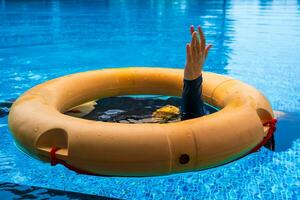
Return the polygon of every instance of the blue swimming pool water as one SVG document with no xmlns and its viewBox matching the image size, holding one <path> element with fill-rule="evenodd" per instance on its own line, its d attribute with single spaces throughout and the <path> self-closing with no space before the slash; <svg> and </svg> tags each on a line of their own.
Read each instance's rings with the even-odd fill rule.
<svg viewBox="0 0 300 200">
<path fill-rule="evenodd" d="M 23 185 L 34 186 L 121 198 L 134 199 L 287 199 L 299 199 L 300 175 L 300 53 L 300 1 L 292 0 L 287 1 L 257 0 L 235 1 L 228 0 L 220 1 L 172 0 L 158 1 L 129 0 L 43 1 L 34 0 L 22 1 L 10 1 L 0 0 L 0 101 L 15 98 L 34 85 L 59 76 L 82 71 L 113 67 L 142 66 L 183 67 L 185 58 L 185 45 L 189 39 L 188 28 L 190 24 L 203 25 L 208 41 L 214 45 L 208 57 L 205 70 L 228 75 L 246 82 L 260 89 L 269 99 L 274 109 L 282 111 L 287 114 L 279 120 L 276 136 L 276 152 L 272 152 L 264 148 L 259 152 L 223 166 L 209 170 L 168 176 L 143 178 L 116 178 L 79 175 L 60 166 L 51 167 L 27 156 L 16 148 L 7 126 L 7 117 L 0 118 L 0 182 L 15 183 Z"/>
</svg>

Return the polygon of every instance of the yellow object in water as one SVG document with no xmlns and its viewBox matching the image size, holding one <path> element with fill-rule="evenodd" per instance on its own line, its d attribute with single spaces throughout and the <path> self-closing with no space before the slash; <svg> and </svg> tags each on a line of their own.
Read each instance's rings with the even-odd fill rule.
<svg viewBox="0 0 300 200">
<path fill-rule="evenodd" d="M 154 121 L 157 121 L 161 123 L 168 121 L 172 119 L 175 119 L 179 117 L 180 113 L 180 109 L 172 105 L 167 105 L 158 109 L 154 112 L 153 111 L 152 117 Z"/>
</svg>

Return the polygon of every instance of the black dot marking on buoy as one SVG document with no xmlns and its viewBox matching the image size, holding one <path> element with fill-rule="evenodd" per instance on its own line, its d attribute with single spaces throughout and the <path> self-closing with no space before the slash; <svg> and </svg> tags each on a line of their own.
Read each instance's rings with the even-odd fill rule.
<svg viewBox="0 0 300 200">
<path fill-rule="evenodd" d="M 179 163 L 182 164 L 187 164 L 189 162 L 190 158 L 188 154 L 182 154 L 179 159 Z"/>
</svg>

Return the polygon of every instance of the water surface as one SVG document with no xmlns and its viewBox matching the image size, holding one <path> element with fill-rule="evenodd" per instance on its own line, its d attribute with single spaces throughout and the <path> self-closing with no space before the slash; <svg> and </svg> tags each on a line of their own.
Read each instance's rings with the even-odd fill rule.
<svg viewBox="0 0 300 200">
<path fill-rule="evenodd" d="M 246 199 L 299 199 L 300 139 L 300 62 L 299 58 L 300 46 L 300 1 L 292 0 L 287 1 L 283 0 L 209 1 L 179 1 L 173 0 L 157 1 L 129 0 L 45 1 L 30 0 L 26 1 L 10 1 L 0 0 L 0 101 L 16 98 L 28 89 L 47 80 L 72 73 L 103 68 L 135 66 L 154 66 L 183 68 L 185 60 L 185 45 L 189 40 L 188 28 L 190 24 L 201 24 L 207 36 L 207 41 L 214 45 L 209 55 L 204 70 L 228 75 L 255 86 L 267 96 L 275 110 L 283 111 L 287 114 L 279 121 L 275 139 L 277 152 L 272 152 L 263 148 L 261 151 L 224 166 L 204 171 L 149 178 L 114 178 L 79 175 L 60 166 L 52 167 L 26 156 L 15 147 L 7 126 L 7 117 L 0 118 L 0 132 L 1 136 L 0 149 L 0 181 L 42 187 L 122 198 L 137 199 L 157 199 L 161 198 L 180 199 L 201 197 L 215 199 L 233 198 Z"/>
</svg>

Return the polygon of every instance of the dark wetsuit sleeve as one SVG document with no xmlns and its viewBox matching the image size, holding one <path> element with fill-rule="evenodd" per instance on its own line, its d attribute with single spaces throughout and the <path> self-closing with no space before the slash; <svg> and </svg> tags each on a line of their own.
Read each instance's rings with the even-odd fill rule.
<svg viewBox="0 0 300 200">
<path fill-rule="evenodd" d="M 204 104 L 202 98 L 202 74 L 201 76 L 193 80 L 184 80 L 183 93 L 182 93 L 181 114 L 181 119 L 184 120 L 199 117 L 204 115 Z"/>
</svg>

